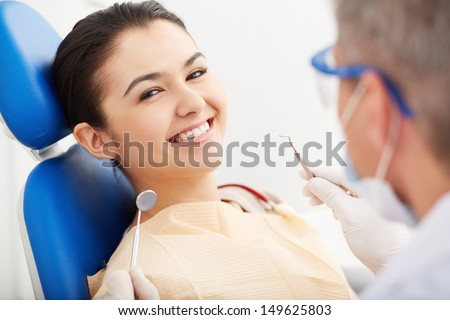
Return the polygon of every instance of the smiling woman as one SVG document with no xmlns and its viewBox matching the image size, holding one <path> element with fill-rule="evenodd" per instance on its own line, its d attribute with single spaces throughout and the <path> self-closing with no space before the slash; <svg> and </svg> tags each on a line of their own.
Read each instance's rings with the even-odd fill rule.
<svg viewBox="0 0 450 320">
<path fill-rule="evenodd" d="M 277 197 L 269 193 L 263 193 L 271 200 L 269 207 L 243 188 L 229 187 L 218 190 L 213 174 L 215 167 L 198 160 L 199 165 L 192 165 L 191 158 L 202 159 L 210 145 L 222 143 L 226 124 L 227 105 L 225 93 L 218 80 L 208 68 L 207 60 L 188 33 L 182 21 L 155 1 L 117 4 L 105 10 L 94 13 L 79 22 L 61 44 L 54 61 L 53 72 L 56 87 L 77 141 L 96 157 L 103 158 L 113 155 L 131 181 L 137 193 L 151 188 L 158 194 L 158 201 L 152 209 L 142 214 L 141 235 L 138 263 L 147 278 L 154 283 L 163 299 L 345 299 L 352 295 L 341 270 L 330 253 L 320 233 L 303 220 Z M 128 269 L 133 238 L 133 226 L 126 235 L 108 263 L 108 269 L 102 270 L 89 279 L 92 296 L 102 296 L 109 290 L 103 276 L 113 270 Z M 142 153 L 147 156 L 168 158 L 165 166 L 153 166 L 150 161 L 140 162 Z M 114 152 L 106 148 L 112 143 Z"/>
</svg>

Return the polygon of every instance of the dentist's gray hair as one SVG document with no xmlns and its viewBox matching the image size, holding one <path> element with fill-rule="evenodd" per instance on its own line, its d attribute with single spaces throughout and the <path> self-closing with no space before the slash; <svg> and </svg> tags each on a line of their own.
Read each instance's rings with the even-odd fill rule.
<svg viewBox="0 0 450 320">
<path fill-rule="evenodd" d="M 450 0 L 334 0 L 338 27 L 338 44 L 343 64 L 371 64 L 377 66 L 393 79 L 415 113 L 415 122 L 423 136 L 434 152 L 450 169 Z"/>
</svg>

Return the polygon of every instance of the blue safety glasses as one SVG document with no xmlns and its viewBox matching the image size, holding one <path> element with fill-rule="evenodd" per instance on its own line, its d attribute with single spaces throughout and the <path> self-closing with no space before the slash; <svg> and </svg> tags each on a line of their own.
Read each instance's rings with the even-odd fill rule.
<svg viewBox="0 0 450 320">
<path fill-rule="evenodd" d="M 332 104 L 337 102 L 338 96 L 339 79 L 354 79 L 359 77 L 369 71 L 375 72 L 380 75 L 386 86 L 393 100 L 403 116 L 409 118 L 413 117 L 413 111 L 408 105 L 395 85 L 383 72 L 374 66 L 367 65 L 337 66 L 334 60 L 332 49 L 334 47 L 328 47 L 312 57 L 311 62 L 312 66 L 318 71 L 320 90 L 326 105 Z"/>
</svg>

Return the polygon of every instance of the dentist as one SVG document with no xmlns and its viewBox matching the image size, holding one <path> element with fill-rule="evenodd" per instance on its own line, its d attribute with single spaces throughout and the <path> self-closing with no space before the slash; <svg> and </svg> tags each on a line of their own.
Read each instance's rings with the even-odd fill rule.
<svg viewBox="0 0 450 320">
<path fill-rule="evenodd" d="M 324 203 L 331 208 L 341 224 L 344 235 L 354 254 L 378 275 L 375 281 L 365 289 L 360 298 L 369 299 L 450 299 L 450 47 L 450 2 L 446 0 L 334 0 L 338 27 L 338 38 L 335 45 L 320 52 L 312 58 L 312 64 L 325 80 L 324 84 L 334 80 L 338 85 L 338 96 L 334 102 L 338 104 L 338 113 L 343 130 L 348 140 L 348 163 L 346 178 L 324 169 L 315 171 L 316 178 L 309 179 L 304 191 L 313 204 Z M 341 186 L 361 194 L 361 199 L 348 195 Z M 333 99 L 331 95 L 325 95 L 328 100 Z"/>
</svg>

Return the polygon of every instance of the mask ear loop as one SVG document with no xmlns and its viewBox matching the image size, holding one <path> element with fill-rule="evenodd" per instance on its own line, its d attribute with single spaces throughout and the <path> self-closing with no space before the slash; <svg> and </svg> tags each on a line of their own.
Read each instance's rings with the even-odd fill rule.
<svg viewBox="0 0 450 320">
<path fill-rule="evenodd" d="M 344 109 L 341 119 L 342 128 L 345 130 L 347 127 L 349 123 L 355 112 L 356 108 L 360 103 L 367 90 L 367 88 L 365 84 L 361 81 L 357 84 L 357 86 L 354 92 L 349 99 L 348 103 Z"/>
<path fill-rule="evenodd" d="M 384 181 L 389 167 L 399 138 L 401 126 L 401 115 L 396 111 L 391 112 L 389 128 L 387 142 L 384 146 L 382 151 L 375 175 L 375 179 L 376 178 Z"/>
</svg>

